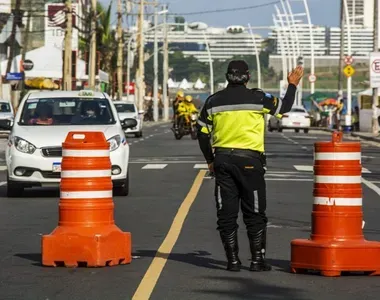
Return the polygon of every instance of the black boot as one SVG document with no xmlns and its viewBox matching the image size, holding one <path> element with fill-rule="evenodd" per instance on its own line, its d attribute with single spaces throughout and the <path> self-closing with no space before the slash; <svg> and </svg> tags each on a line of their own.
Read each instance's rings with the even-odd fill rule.
<svg viewBox="0 0 380 300">
<path fill-rule="evenodd" d="M 241 263 L 241 262 L 238 256 L 239 251 L 237 234 L 237 230 L 236 230 L 229 234 L 225 234 L 221 232 L 220 233 L 221 238 L 225 251 L 228 262 L 227 265 L 227 270 L 236 272 L 240 271 Z"/>
<path fill-rule="evenodd" d="M 269 271 L 273 268 L 265 261 L 266 241 L 266 228 L 265 228 L 254 234 L 252 234 L 248 233 L 248 235 L 252 257 L 252 261 L 250 267 L 250 271 L 258 271 L 256 272 L 265 271 Z"/>
</svg>

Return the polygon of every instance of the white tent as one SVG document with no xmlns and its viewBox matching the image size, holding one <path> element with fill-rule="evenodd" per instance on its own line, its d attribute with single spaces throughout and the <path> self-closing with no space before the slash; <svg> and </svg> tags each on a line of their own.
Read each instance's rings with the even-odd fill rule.
<svg viewBox="0 0 380 300">
<path fill-rule="evenodd" d="M 62 55 L 62 51 L 55 47 L 50 45 L 35 49 L 26 53 L 25 59 L 31 60 L 34 64 L 33 69 L 29 71 L 25 71 L 25 76 L 30 78 L 39 77 L 43 77 L 55 79 L 61 79 L 62 77 L 63 60 Z M 77 76 L 76 76 L 78 80 L 84 80 L 88 79 L 88 75 L 85 75 L 85 62 L 79 58 L 77 61 Z M 20 68 L 21 55 L 19 55 L 14 58 L 12 62 L 12 66 L 10 72 L 20 72 L 19 66 Z M 108 82 L 108 74 L 100 70 L 99 73 L 99 79 L 104 82 Z M 1 63 L 2 76 L 6 73 L 7 60 L 3 60 Z"/>
<path fill-rule="evenodd" d="M 191 84 L 189 84 L 189 82 L 184 78 L 181 83 L 180 82 L 179 88 L 183 89 L 187 90 L 185 89 L 189 89 L 191 88 Z"/>
<path fill-rule="evenodd" d="M 198 78 L 194 86 L 195 89 L 202 89 L 204 88 L 206 84 L 203 83 L 200 78 Z"/>
<path fill-rule="evenodd" d="M 168 82 L 166 83 L 168 83 L 168 87 L 170 88 L 174 88 L 178 87 L 178 83 L 176 83 L 171 79 L 173 78 L 169 78 Z"/>
</svg>

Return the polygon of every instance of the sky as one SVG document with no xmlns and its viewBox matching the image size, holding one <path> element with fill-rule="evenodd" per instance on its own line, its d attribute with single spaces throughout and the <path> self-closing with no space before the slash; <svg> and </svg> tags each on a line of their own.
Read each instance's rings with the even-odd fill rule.
<svg viewBox="0 0 380 300">
<path fill-rule="evenodd" d="M 232 25 L 240 25 L 245 26 L 249 23 L 253 26 L 273 26 L 272 14 L 276 12 L 273 4 L 267 6 L 234 11 L 202 14 L 184 15 L 187 22 L 194 22 L 196 21 L 203 22 L 213 27 L 226 27 Z M 169 11 L 172 13 L 182 13 L 199 12 L 211 10 L 216 10 L 236 8 L 266 4 L 276 2 L 276 0 L 234 0 L 230 1 L 222 0 L 161 0 L 158 2 L 169 3 Z M 329 26 L 339 26 L 339 0 L 308 0 L 309 7 L 311 18 L 311 22 L 316 25 Z M 297 0 L 290 0 L 292 8 L 294 14 L 305 12 L 303 1 Z M 97 0 L 102 3 L 108 5 L 111 0 Z M 281 5 L 279 2 L 278 6 L 281 10 Z M 116 0 L 112 2 L 116 5 Z M 114 11 L 116 6 L 114 4 Z"/>
</svg>

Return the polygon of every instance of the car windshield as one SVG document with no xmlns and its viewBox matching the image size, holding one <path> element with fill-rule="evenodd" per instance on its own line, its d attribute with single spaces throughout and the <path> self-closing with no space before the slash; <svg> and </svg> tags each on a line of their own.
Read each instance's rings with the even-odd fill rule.
<svg viewBox="0 0 380 300">
<path fill-rule="evenodd" d="M 0 113 L 7 113 L 11 112 L 10 104 L 9 103 L 1 102 L 0 103 Z"/>
<path fill-rule="evenodd" d="M 296 112 L 305 113 L 306 111 L 304 109 L 300 108 L 292 108 L 290 112 Z"/>
<path fill-rule="evenodd" d="M 130 104 L 124 103 L 123 104 L 117 103 L 119 104 L 115 104 L 116 109 L 118 113 L 132 113 L 136 112 L 134 104 Z"/>
<path fill-rule="evenodd" d="M 31 126 L 40 125 L 108 125 L 116 123 L 108 99 L 94 98 L 43 98 L 39 99 L 28 99 L 24 104 L 19 124 Z"/>
</svg>

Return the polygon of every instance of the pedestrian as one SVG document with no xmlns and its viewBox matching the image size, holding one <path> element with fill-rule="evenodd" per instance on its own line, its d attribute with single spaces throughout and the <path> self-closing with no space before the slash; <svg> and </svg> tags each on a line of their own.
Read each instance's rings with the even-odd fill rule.
<svg viewBox="0 0 380 300">
<path fill-rule="evenodd" d="M 237 221 L 240 199 L 244 222 L 246 226 L 252 258 L 250 271 L 269 271 L 272 267 L 265 261 L 266 241 L 266 185 L 264 177 L 266 162 L 264 150 L 265 114 L 269 113 L 280 118 L 282 114 L 289 112 L 294 103 L 297 86 L 303 75 L 303 68 L 299 66 L 289 73 L 287 93 L 282 100 L 259 89 L 248 89 L 246 86 L 250 78 L 247 62 L 240 60 L 234 60 L 229 63 L 226 75 L 228 83 L 226 88 L 210 96 L 206 101 L 202 109 L 198 122 L 198 137 L 199 145 L 211 172 L 216 175 L 215 194 L 217 209 L 217 229 L 220 235 L 228 261 L 227 270 L 240 272 L 241 262 L 238 255 L 239 251 L 237 233 L 238 226 Z"/>
</svg>

